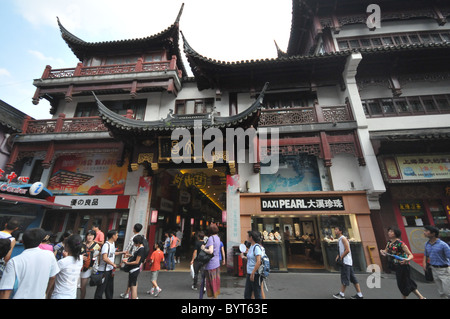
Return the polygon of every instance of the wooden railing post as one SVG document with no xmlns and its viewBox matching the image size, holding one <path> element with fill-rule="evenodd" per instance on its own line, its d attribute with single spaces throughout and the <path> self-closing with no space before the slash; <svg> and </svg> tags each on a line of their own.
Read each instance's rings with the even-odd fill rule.
<svg viewBox="0 0 450 319">
<path fill-rule="evenodd" d="M 142 72 L 143 70 L 143 60 L 142 58 L 138 58 L 137 63 L 135 68 L 135 72 Z"/>
<path fill-rule="evenodd" d="M 83 65 L 80 61 L 77 65 L 77 67 L 75 69 L 73 76 L 80 76 L 81 74 L 81 72 Z"/>
<path fill-rule="evenodd" d="M 61 113 L 61 115 L 60 113 L 56 122 L 54 133 L 58 133 L 62 131 L 63 123 L 64 125 L 65 114 Z"/>
<path fill-rule="evenodd" d="M 53 68 L 49 65 L 47 65 L 44 71 L 42 77 L 41 75 L 41 79 L 47 79 L 49 76 L 52 69 Z"/>
<path fill-rule="evenodd" d="M 171 70 L 176 70 L 176 65 L 177 59 L 176 55 L 173 55 L 170 63 L 169 68 Z"/>
<path fill-rule="evenodd" d="M 25 116 L 22 126 L 21 131 L 22 134 L 26 134 L 27 132 L 28 127 L 29 123 L 29 122 L 31 119 L 31 117 L 27 115 L 28 116 Z"/>
</svg>

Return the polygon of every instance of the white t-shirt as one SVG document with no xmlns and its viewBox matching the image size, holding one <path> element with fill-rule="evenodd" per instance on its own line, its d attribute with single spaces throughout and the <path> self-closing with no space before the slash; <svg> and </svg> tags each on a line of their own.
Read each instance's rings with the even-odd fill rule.
<svg viewBox="0 0 450 319">
<path fill-rule="evenodd" d="M 68 256 L 63 258 L 58 261 L 58 265 L 61 271 L 56 275 L 55 285 L 54 290 L 51 297 L 53 299 L 76 299 L 77 295 L 77 287 L 78 281 L 83 263 L 82 257 L 78 260 L 72 256 Z"/>
<path fill-rule="evenodd" d="M 4 231 L 0 231 L 0 239 L 4 238 L 8 238 L 12 241 L 11 242 L 16 239 L 11 235 L 11 234 Z"/>
<path fill-rule="evenodd" d="M 101 255 L 99 256 L 100 260 L 98 271 L 105 271 L 105 263 L 103 260 L 103 254 L 108 254 L 108 258 L 113 264 L 115 260 L 115 243 L 111 243 L 107 240 L 102 247 L 101 251 Z M 106 271 L 110 271 L 113 269 L 113 265 L 107 264 Z M 109 250 L 109 255 L 108 253 Z"/>
<path fill-rule="evenodd" d="M 59 267 L 53 253 L 47 250 L 43 250 L 38 247 L 26 249 L 19 255 L 11 259 L 7 264 L 1 281 L 0 282 L 0 290 L 15 290 L 13 297 L 13 299 L 45 299 L 45 295 L 48 284 L 49 278 L 55 276 L 59 271 Z"/>
</svg>

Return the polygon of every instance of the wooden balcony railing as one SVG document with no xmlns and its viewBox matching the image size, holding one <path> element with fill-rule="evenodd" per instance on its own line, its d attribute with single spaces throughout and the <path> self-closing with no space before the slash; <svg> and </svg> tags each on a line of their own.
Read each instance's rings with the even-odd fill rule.
<svg viewBox="0 0 450 319">
<path fill-rule="evenodd" d="M 96 132 L 104 132 L 108 130 L 104 125 L 99 117 L 91 117 L 69 118 L 65 118 L 65 114 L 60 114 L 57 119 L 41 120 L 31 120 L 28 116 L 24 121 L 22 129 L 22 134 L 42 134 L 65 133 Z"/>
<path fill-rule="evenodd" d="M 324 106 L 316 104 L 311 107 L 287 108 L 267 109 L 263 109 L 260 115 L 259 126 L 278 126 L 293 125 L 317 123 L 333 123 L 349 121 L 353 121 L 352 113 L 348 105 Z"/>
<path fill-rule="evenodd" d="M 182 78 L 182 71 L 178 69 L 176 62 L 178 60 L 174 55 L 170 61 L 147 62 L 143 62 L 142 58 L 138 59 L 137 63 L 133 64 L 121 64 L 97 66 L 84 66 L 79 62 L 76 68 L 57 69 L 53 70 L 51 66 L 47 66 L 41 78 L 42 79 L 55 79 L 70 78 L 80 76 L 110 75 L 119 74 L 123 74 L 139 72 L 148 72 L 167 71 L 171 70 L 176 71 L 179 78 Z"/>
</svg>

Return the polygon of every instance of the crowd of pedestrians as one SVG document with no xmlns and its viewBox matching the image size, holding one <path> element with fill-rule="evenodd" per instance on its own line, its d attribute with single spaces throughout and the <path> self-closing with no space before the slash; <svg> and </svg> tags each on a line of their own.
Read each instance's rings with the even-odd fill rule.
<svg viewBox="0 0 450 319">
<path fill-rule="evenodd" d="M 64 233 L 57 245 L 51 245 L 50 234 L 39 228 L 25 230 L 22 237 L 24 251 L 11 259 L 12 250 L 17 242 L 12 233 L 20 227 L 16 219 L 12 218 L 0 233 L 0 299 L 77 299 L 85 299 L 87 286 L 95 286 L 94 299 L 112 299 L 114 294 L 114 271 L 120 268 L 128 273 L 128 281 L 121 298 L 138 299 L 138 277 L 149 254 L 148 260 L 151 273 L 151 288 L 147 293 L 156 297 L 163 291 L 158 284 L 158 275 L 161 270 L 161 264 L 167 262 L 166 271 L 172 271 L 176 261 L 177 251 L 182 234 L 167 232 L 165 242 L 157 242 L 149 253 L 148 243 L 141 233 L 142 224 L 134 224 L 133 235 L 123 251 L 117 251 L 116 244 L 119 232 L 110 229 L 105 236 L 96 226 L 86 234 L 84 242 L 80 235 L 69 232 Z M 194 251 L 191 260 L 192 289 L 198 290 L 200 300 L 205 295 L 213 300 L 219 297 L 221 288 L 220 267 L 225 264 L 225 252 L 218 228 L 215 224 L 211 224 L 207 232 L 200 231 L 196 234 Z M 385 248 L 380 250 L 381 255 L 388 259 L 389 268 L 395 273 L 398 289 L 404 299 L 412 293 L 420 299 L 426 299 L 419 291 L 416 283 L 411 277 L 410 262 L 413 258 L 413 254 L 401 239 L 401 231 L 395 228 L 388 228 L 388 240 Z M 425 226 L 424 235 L 428 240 L 425 246 L 423 265 L 424 269 L 430 268 L 435 283 L 441 298 L 450 298 L 450 246 L 439 238 L 439 230 L 433 226 Z M 265 299 L 258 270 L 264 250 L 259 232 L 249 230 L 247 240 L 247 251 L 240 256 L 247 259 L 247 275 L 243 298 Z M 344 235 L 345 230 L 338 226 L 334 228 L 338 241 L 338 248 L 336 263 L 340 264 L 341 274 L 341 290 L 332 297 L 345 300 L 345 291 L 350 284 L 354 285 L 356 292 L 352 299 L 363 299 L 363 293 L 353 270 L 353 264 L 349 241 Z M 120 264 L 115 263 L 117 255 L 125 256 Z M 101 277 L 97 284 L 93 281 L 94 275 Z"/>
</svg>

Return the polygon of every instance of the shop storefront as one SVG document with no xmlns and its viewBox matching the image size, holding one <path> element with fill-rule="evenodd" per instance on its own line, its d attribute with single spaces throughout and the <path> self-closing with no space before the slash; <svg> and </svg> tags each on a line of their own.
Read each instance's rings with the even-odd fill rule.
<svg viewBox="0 0 450 319">
<path fill-rule="evenodd" d="M 415 257 L 415 261 L 421 264 L 423 257 L 425 244 L 427 240 L 423 235 L 424 225 L 433 225 L 440 229 L 440 239 L 450 243 L 450 157 L 447 153 L 437 155 L 409 155 L 405 156 L 395 155 L 380 157 L 380 166 L 387 182 L 387 192 L 380 202 L 383 211 L 392 211 L 396 222 L 403 235 L 402 239 L 407 243 Z"/>
<path fill-rule="evenodd" d="M 241 238 L 246 238 L 247 230 L 256 230 L 262 233 L 264 237 L 264 244 L 274 270 L 285 271 L 293 271 L 301 269 L 322 269 L 330 271 L 336 270 L 335 259 L 337 255 L 337 240 L 334 230 L 335 225 L 345 228 L 344 234 L 348 237 L 350 242 L 355 270 L 360 271 L 366 271 L 367 266 L 375 263 L 380 264 L 370 217 L 370 212 L 364 192 L 309 192 L 307 193 L 251 193 L 241 194 Z"/>
<path fill-rule="evenodd" d="M 106 234 L 108 230 L 115 229 L 119 231 L 119 237 L 117 245 L 121 247 L 125 240 L 130 209 L 130 195 L 125 195 L 127 184 L 127 162 L 119 168 L 116 164 L 118 156 L 117 150 L 99 152 L 94 150 L 83 153 L 69 154 L 60 154 L 55 161 L 48 182 L 48 187 L 54 195 L 51 200 L 56 204 L 72 208 L 68 210 L 46 210 L 41 227 L 54 233 L 59 238 L 61 234 L 68 230 L 72 231 L 84 237 L 87 231 L 91 229 L 93 224 L 98 224 L 100 229 Z"/>
</svg>

